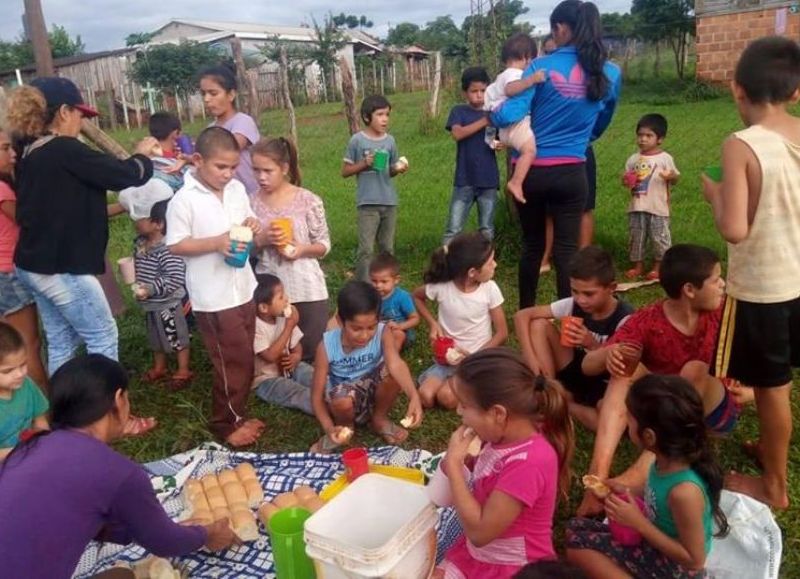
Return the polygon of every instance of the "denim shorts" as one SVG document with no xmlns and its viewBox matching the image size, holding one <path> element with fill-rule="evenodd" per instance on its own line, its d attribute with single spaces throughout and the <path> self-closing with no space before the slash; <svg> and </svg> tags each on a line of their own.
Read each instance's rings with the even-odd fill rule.
<svg viewBox="0 0 800 579">
<path fill-rule="evenodd" d="M 14 272 L 0 272 L 0 316 L 7 316 L 15 313 L 30 305 L 34 304 L 34 300 L 33 296 L 27 288 L 19 279 Z"/>
<path fill-rule="evenodd" d="M 457 366 L 451 366 L 435 363 L 425 370 L 419 377 L 418 381 L 420 385 L 428 378 L 436 378 L 442 381 L 446 380 L 455 374 Z"/>
</svg>

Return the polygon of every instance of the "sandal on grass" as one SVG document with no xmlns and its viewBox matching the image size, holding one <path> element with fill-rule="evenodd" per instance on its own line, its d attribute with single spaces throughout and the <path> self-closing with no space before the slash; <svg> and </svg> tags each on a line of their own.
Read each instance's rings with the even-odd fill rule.
<svg viewBox="0 0 800 579">
<path fill-rule="evenodd" d="M 131 414 L 124 428 L 123 435 L 130 437 L 139 436 L 145 434 L 157 426 L 157 420 L 153 417 L 138 417 Z"/>
<path fill-rule="evenodd" d="M 327 434 L 325 434 L 314 443 L 309 450 L 309 452 L 319 454 L 330 454 L 334 450 L 341 446 L 341 444 L 336 442 Z"/>
<path fill-rule="evenodd" d="M 398 445 L 404 442 L 408 438 L 409 434 L 407 430 L 392 422 L 389 422 L 375 431 L 388 445 Z"/>
<path fill-rule="evenodd" d="M 150 384 L 154 384 L 158 383 L 162 381 L 166 378 L 167 374 L 167 370 L 158 370 L 150 369 L 142 375 L 141 380 L 142 382 Z"/>
<path fill-rule="evenodd" d="M 180 374 L 176 373 L 171 376 L 170 381 L 168 386 L 168 390 L 175 392 L 186 389 L 191 383 L 194 375 L 191 371 L 186 374 Z"/>
</svg>

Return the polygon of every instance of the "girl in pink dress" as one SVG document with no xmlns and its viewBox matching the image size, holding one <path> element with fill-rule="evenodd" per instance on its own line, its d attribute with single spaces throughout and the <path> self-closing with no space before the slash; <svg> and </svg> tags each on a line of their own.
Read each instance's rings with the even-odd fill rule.
<svg viewBox="0 0 800 579">
<path fill-rule="evenodd" d="M 471 355 L 461 362 L 455 375 L 454 388 L 462 423 L 452 436 L 442 465 L 449 480 L 452 497 L 464 534 L 449 551 L 434 575 L 434 579 L 510 579 L 529 562 L 556 558 L 552 540 L 553 519 L 559 490 L 565 497 L 569 483 L 569 467 L 574 447 L 574 433 L 562 387 L 557 382 L 532 374 L 519 354 L 507 348 L 489 348 Z M 484 444 L 474 461 L 469 457 L 468 449 L 477 435 Z"/>
</svg>

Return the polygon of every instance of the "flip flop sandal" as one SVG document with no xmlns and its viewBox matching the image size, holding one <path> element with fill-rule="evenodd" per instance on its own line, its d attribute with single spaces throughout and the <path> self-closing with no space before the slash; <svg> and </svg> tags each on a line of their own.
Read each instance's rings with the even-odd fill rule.
<svg viewBox="0 0 800 579">
<path fill-rule="evenodd" d="M 325 434 L 316 441 L 309 450 L 309 452 L 319 454 L 330 454 L 334 450 L 342 446 L 341 444 L 336 442 L 327 434 Z"/>
<path fill-rule="evenodd" d="M 164 380 L 167 375 L 167 371 L 160 371 L 160 372 L 150 369 L 141 376 L 141 381 L 145 383 L 152 384 L 156 384 Z"/>
<path fill-rule="evenodd" d="M 408 431 L 400 427 L 391 421 L 387 426 L 384 427 L 376 433 L 383 438 L 384 442 L 391 445 L 396 446 L 405 442 L 408 438 Z M 400 440 L 397 435 L 404 431 L 406 432 L 406 436 Z"/>
<path fill-rule="evenodd" d="M 192 381 L 194 374 L 191 372 L 185 375 L 173 374 L 171 378 L 168 386 L 168 390 L 172 392 L 177 392 L 185 389 L 189 387 Z"/>
</svg>

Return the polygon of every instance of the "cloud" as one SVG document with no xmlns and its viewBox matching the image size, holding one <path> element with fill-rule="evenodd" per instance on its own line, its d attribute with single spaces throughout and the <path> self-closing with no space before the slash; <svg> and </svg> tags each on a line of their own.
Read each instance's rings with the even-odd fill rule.
<svg viewBox="0 0 800 579">
<path fill-rule="evenodd" d="M 435 3 L 428 0 L 402 0 L 375 2 L 369 8 L 365 8 L 365 3 L 352 0 L 341 0 L 335 4 L 327 0 L 295 0 L 290 3 L 258 3 L 251 0 L 234 0 L 222 3 L 217 0 L 175 0 L 168 2 L 160 0 L 57 0 L 48 0 L 43 6 L 48 27 L 57 24 L 65 27 L 71 35 L 80 35 L 88 51 L 105 50 L 124 46 L 124 38 L 130 33 L 154 30 L 174 18 L 253 22 L 292 25 L 310 21 L 313 14 L 319 21 L 335 6 L 335 12 L 364 14 L 375 23 L 372 33 L 384 37 L 389 27 L 405 21 L 423 25 L 439 16 L 450 15 L 459 26 L 469 13 L 469 0 L 441 0 Z M 529 0 L 526 4 L 530 10 L 523 18 L 540 29 L 547 30 L 549 13 L 557 2 L 544 3 L 539 0 Z M 15 40 L 22 32 L 21 14 L 10 14 L 6 12 L 0 22 L 0 39 Z M 622 12 L 627 11 L 631 0 L 596 0 L 601 11 Z M 22 2 L 18 0 L 16 4 L 22 10 Z"/>
</svg>

